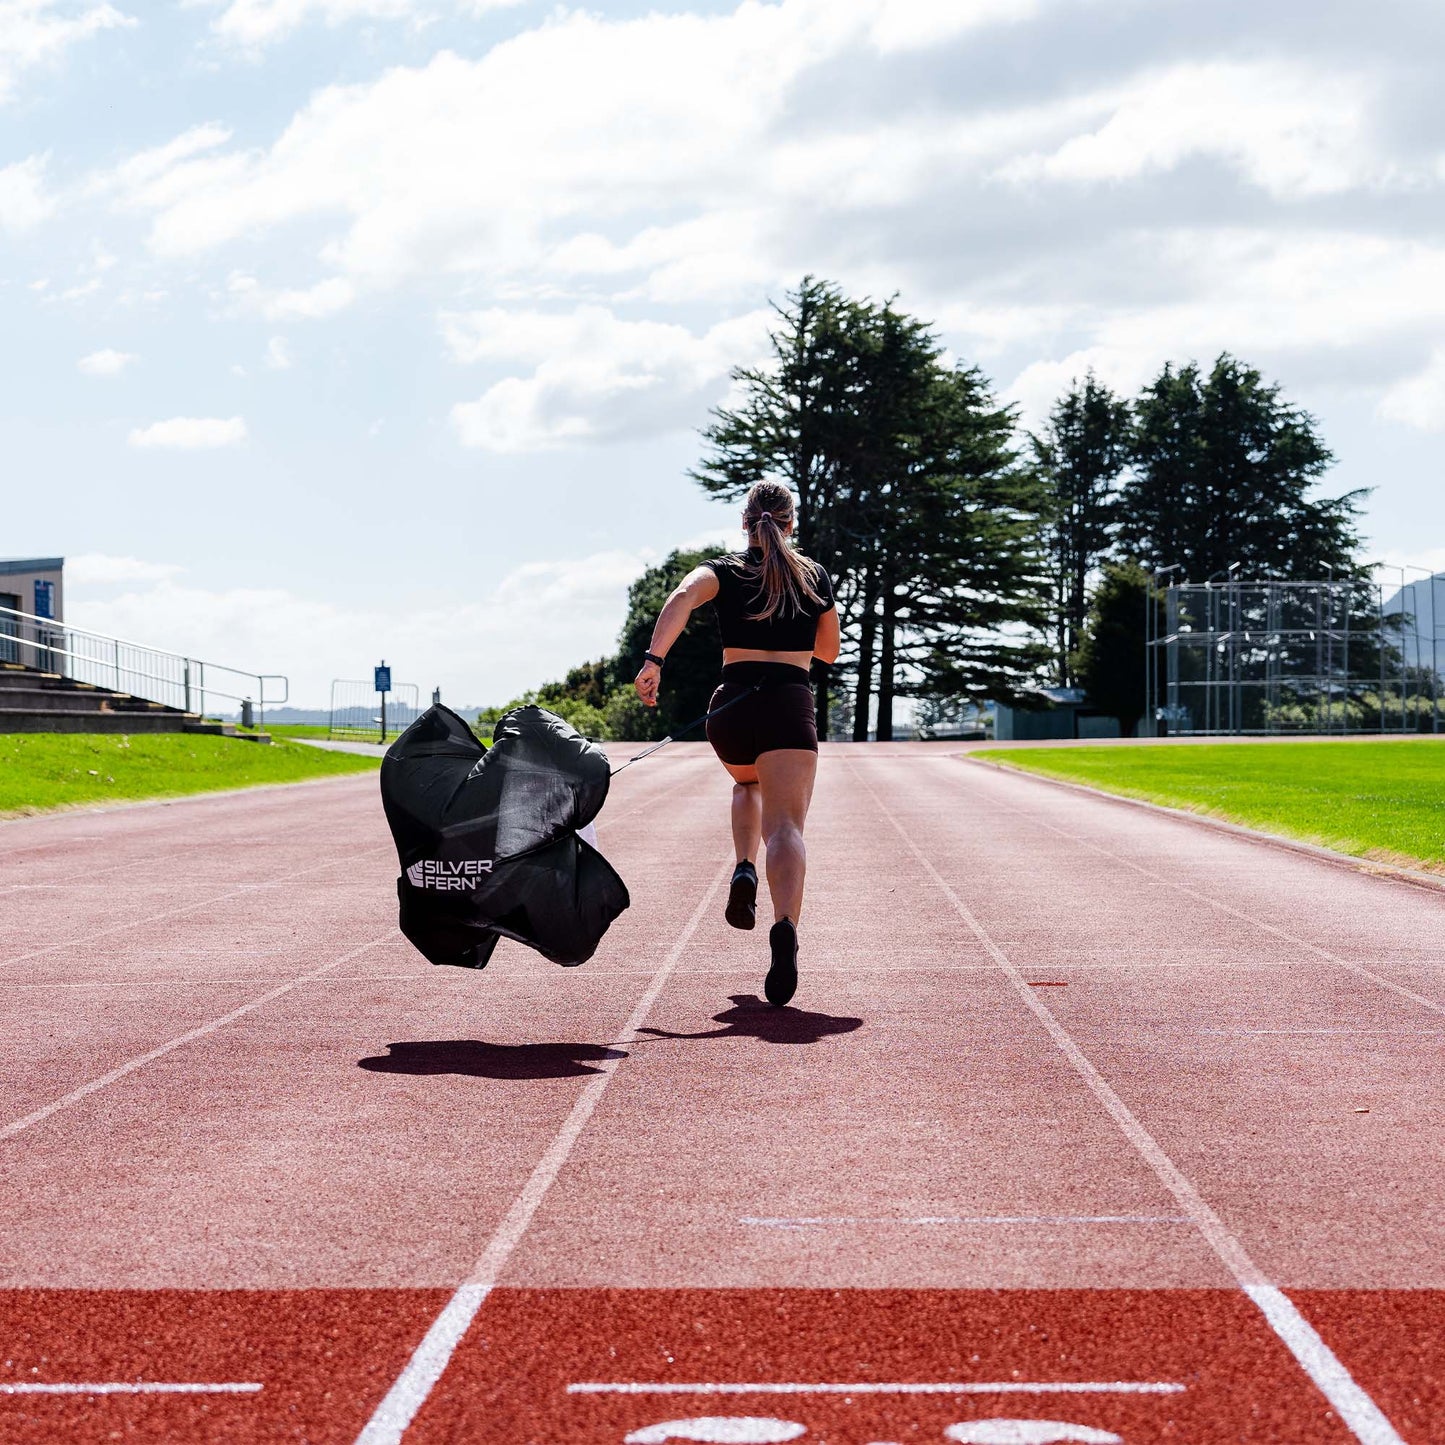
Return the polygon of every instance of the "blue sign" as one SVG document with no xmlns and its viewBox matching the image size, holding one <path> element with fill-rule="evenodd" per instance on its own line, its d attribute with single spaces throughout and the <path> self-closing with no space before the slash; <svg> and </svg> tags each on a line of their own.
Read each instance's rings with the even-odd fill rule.
<svg viewBox="0 0 1445 1445">
<path fill-rule="evenodd" d="M 374 682 L 375 690 L 379 693 L 388 693 L 391 689 L 391 670 L 386 664 L 374 668 Z"/>
<path fill-rule="evenodd" d="M 34 583 L 34 604 L 33 613 L 37 618 L 53 619 L 55 615 L 54 608 L 54 581 L 37 579 Z"/>
</svg>

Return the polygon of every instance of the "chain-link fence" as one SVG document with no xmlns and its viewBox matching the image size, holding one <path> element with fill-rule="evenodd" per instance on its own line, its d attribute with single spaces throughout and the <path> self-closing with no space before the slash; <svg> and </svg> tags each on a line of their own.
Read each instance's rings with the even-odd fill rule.
<svg viewBox="0 0 1445 1445">
<path fill-rule="evenodd" d="M 333 740 L 382 742 L 389 741 L 403 731 L 420 715 L 418 687 L 414 684 L 397 684 L 384 696 L 376 692 L 373 681 L 334 680 L 331 686 L 329 737 Z"/>
<path fill-rule="evenodd" d="M 1253 734 L 1441 731 L 1445 718 L 1441 673 L 1445 650 L 1436 598 L 1445 603 L 1445 575 L 1391 588 L 1380 577 L 1301 581 L 1265 579 L 1176 584 L 1161 590 L 1162 606 L 1151 615 L 1149 712 L 1160 731 L 1177 734 Z"/>
</svg>

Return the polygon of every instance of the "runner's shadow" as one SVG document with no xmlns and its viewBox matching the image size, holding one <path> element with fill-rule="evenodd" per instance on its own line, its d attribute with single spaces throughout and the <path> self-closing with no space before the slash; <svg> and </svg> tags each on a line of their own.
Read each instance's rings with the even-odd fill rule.
<svg viewBox="0 0 1445 1445">
<path fill-rule="evenodd" d="M 692 1033 L 684 1033 L 649 1027 L 641 1028 L 637 1031 L 663 1039 L 755 1038 L 767 1043 L 792 1045 L 816 1043 L 826 1036 L 851 1032 L 863 1026 L 862 1018 L 835 1016 L 789 1007 L 777 1008 L 754 995 L 731 995 L 732 1007 L 714 1016 L 715 1021 L 723 1025 L 721 1029 Z"/>
<path fill-rule="evenodd" d="M 536 1080 L 598 1074 L 597 1062 L 628 1057 L 623 1051 L 591 1043 L 543 1043 L 508 1045 L 472 1040 L 441 1040 L 389 1043 L 388 1055 L 359 1059 L 358 1067 L 373 1072 L 418 1075 L 448 1074 L 506 1080 Z"/>
</svg>

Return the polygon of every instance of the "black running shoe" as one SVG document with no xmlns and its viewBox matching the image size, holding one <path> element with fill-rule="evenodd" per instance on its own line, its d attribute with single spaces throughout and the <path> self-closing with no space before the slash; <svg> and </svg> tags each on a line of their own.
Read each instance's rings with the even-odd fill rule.
<svg viewBox="0 0 1445 1445">
<path fill-rule="evenodd" d="M 751 930 L 755 927 L 758 878 L 755 867 L 748 859 L 737 863 L 731 882 L 725 913 L 726 920 L 731 926 L 743 930 Z"/>
<path fill-rule="evenodd" d="M 773 925 L 770 931 L 771 966 L 764 983 L 765 996 L 770 1003 L 779 1007 L 787 1004 L 793 997 L 797 986 L 797 959 L 798 943 L 795 927 L 791 920 L 783 919 Z"/>
</svg>

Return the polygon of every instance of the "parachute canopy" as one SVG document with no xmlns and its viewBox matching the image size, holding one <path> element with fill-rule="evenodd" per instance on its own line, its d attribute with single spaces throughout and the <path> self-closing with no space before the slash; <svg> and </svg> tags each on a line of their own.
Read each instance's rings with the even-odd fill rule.
<svg viewBox="0 0 1445 1445">
<path fill-rule="evenodd" d="M 492 748 L 484 749 L 462 717 L 436 704 L 415 721 L 388 750 L 381 767 L 380 791 L 403 871 L 398 879 L 401 931 L 431 963 L 480 968 L 487 964 L 500 936 L 528 944 L 559 965 L 578 965 L 591 957 L 612 922 L 631 902 L 624 881 L 597 850 L 576 835 L 599 814 L 608 793 L 610 769 L 606 754 L 554 714 L 533 705 L 513 709 L 498 722 Z"/>
</svg>

